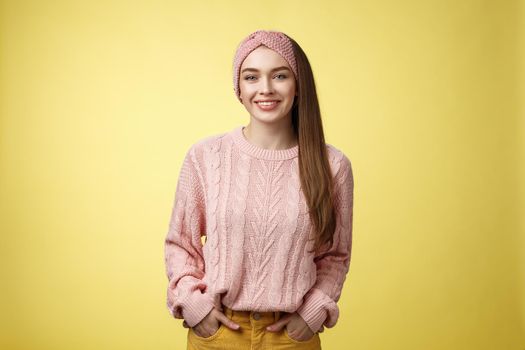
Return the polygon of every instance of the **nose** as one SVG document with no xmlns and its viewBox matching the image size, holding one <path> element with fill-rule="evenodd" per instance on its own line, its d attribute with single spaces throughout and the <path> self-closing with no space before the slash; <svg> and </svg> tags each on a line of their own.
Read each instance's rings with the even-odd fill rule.
<svg viewBox="0 0 525 350">
<path fill-rule="evenodd" d="M 273 87 L 271 78 L 266 77 L 266 78 L 260 80 L 262 81 L 261 86 L 261 93 L 265 94 L 272 93 L 273 91 Z"/>
</svg>

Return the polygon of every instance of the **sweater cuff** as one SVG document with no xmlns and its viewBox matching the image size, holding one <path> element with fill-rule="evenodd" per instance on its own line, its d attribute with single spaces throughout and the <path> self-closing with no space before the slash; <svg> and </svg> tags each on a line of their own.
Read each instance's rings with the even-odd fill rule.
<svg viewBox="0 0 525 350">
<path fill-rule="evenodd" d="M 304 302 L 296 311 L 305 321 L 313 333 L 317 333 L 320 329 L 327 317 L 328 316 L 326 308 L 328 300 L 327 301 L 328 296 L 324 294 L 321 290 L 313 288 L 308 292 L 304 298 Z"/>
<path fill-rule="evenodd" d="M 182 314 L 184 319 L 189 327 L 193 327 L 201 321 L 205 317 L 209 314 L 214 307 L 214 302 L 209 293 L 201 293 L 200 290 L 196 290 L 196 291 L 188 296 L 186 302 L 183 303 Z"/>
</svg>

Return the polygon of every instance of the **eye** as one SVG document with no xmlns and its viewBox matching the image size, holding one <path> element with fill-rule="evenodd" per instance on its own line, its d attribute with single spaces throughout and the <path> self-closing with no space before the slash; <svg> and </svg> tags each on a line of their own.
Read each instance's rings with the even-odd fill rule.
<svg viewBox="0 0 525 350">
<path fill-rule="evenodd" d="M 244 77 L 244 80 L 255 80 L 256 78 L 256 77 L 252 75 L 248 75 Z M 274 77 L 283 77 L 280 80 L 286 79 L 287 77 L 287 75 L 285 74 L 278 74 Z"/>
</svg>

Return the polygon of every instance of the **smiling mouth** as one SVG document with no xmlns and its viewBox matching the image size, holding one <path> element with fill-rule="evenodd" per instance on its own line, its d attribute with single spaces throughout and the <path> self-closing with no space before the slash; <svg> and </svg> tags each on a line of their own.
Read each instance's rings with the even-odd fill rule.
<svg viewBox="0 0 525 350">
<path fill-rule="evenodd" d="M 281 101 L 257 101 L 259 102 L 255 102 L 260 109 L 264 111 L 269 111 L 275 109 L 276 107 L 280 102 Z"/>
<path fill-rule="evenodd" d="M 275 100 L 271 100 L 273 101 L 256 101 L 255 103 L 262 105 L 272 105 L 277 103 L 281 101 Z"/>
</svg>

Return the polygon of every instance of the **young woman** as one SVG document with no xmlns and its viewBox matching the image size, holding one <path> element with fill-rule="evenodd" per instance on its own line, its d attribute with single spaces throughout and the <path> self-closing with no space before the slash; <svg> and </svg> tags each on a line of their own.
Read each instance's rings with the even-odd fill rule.
<svg viewBox="0 0 525 350">
<path fill-rule="evenodd" d="M 339 315 L 338 301 L 349 269 L 352 238 L 353 194 L 354 184 L 350 160 L 339 150 L 325 142 L 313 74 L 306 55 L 296 42 L 282 32 L 258 30 L 243 39 L 237 49 L 233 63 L 234 91 L 250 115 L 250 124 L 199 140 L 187 150 L 179 176 L 169 228 L 165 242 L 165 261 L 168 280 L 167 305 L 173 318 L 184 319 L 184 326 L 188 328 L 187 349 L 321 349 L 320 332 L 335 325 Z"/>
</svg>

